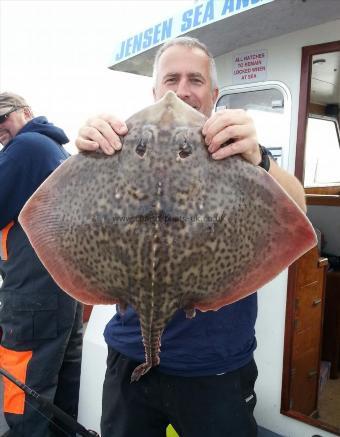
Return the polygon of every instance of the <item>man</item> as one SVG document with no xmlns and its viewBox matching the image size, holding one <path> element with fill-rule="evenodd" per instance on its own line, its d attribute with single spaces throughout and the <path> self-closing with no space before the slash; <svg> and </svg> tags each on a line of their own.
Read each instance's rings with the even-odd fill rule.
<svg viewBox="0 0 340 437">
<path fill-rule="evenodd" d="M 168 324 L 162 336 L 161 366 L 153 368 L 136 383 L 130 384 L 130 376 L 137 364 L 144 361 L 143 348 L 138 317 L 131 307 L 123 314 L 116 314 L 106 327 L 104 335 L 108 346 L 107 368 L 103 391 L 102 436 L 131 437 L 135 436 L 152 437 L 164 436 L 167 425 L 171 423 L 181 437 L 247 437 L 256 436 L 257 428 L 253 413 L 256 402 L 254 387 L 257 371 L 253 356 L 256 343 L 254 328 L 257 312 L 257 295 L 255 293 L 216 312 L 197 313 L 195 319 L 187 320 L 183 311 L 179 311 Z M 224 159 L 234 154 L 240 154 L 251 163 L 263 166 L 305 210 L 304 191 L 297 179 L 278 167 L 258 143 L 253 122 L 244 110 L 223 110 L 211 115 L 218 93 L 215 64 L 207 48 L 196 39 L 182 37 L 165 43 L 157 53 L 154 65 L 154 97 L 157 101 L 169 90 L 173 90 L 181 99 L 208 117 L 202 131 L 208 150 L 214 159 Z M 127 132 L 126 124 L 114 117 L 105 115 L 99 118 L 90 119 L 86 125 L 80 129 L 76 145 L 83 150 L 93 150 L 100 148 L 110 155 L 121 148 L 119 137 Z M 233 143 L 226 147 L 220 147 L 232 138 Z"/>
<path fill-rule="evenodd" d="M 45 117 L 34 117 L 31 109 L 24 99 L 16 94 L 4 92 L 0 94 L 0 143 L 4 146 L 0 153 L 0 229 L 1 249 L 0 272 L 3 281 L 0 290 L 0 324 L 2 331 L 0 351 L 0 366 L 33 389 L 53 402 L 66 412 L 76 418 L 77 414 L 82 342 L 82 306 L 61 290 L 55 283 L 37 257 L 17 220 L 20 211 L 29 197 L 59 164 L 67 158 L 68 154 L 62 145 L 69 141 L 62 129 L 48 122 Z M 16 437 L 41 437 L 65 435 L 59 423 L 52 425 L 50 420 L 37 411 L 37 405 L 29 399 L 25 399 L 25 394 L 4 378 L 4 402 L 3 409 L 6 420 L 10 429 L 6 435 Z"/>
</svg>

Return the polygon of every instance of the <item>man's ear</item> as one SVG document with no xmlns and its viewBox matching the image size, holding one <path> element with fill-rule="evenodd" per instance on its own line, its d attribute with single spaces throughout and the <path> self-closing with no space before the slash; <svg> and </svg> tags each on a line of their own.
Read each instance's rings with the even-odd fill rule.
<svg viewBox="0 0 340 437">
<path fill-rule="evenodd" d="M 214 88 L 213 93 L 213 103 L 215 104 L 219 93 L 219 89 L 218 88 Z"/>
<path fill-rule="evenodd" d="M 24 107 L 23 110 L 26 120 L 27 119 L 31 120 L 34 116 L 31 108 L 29 107 Z"/>
</svg>

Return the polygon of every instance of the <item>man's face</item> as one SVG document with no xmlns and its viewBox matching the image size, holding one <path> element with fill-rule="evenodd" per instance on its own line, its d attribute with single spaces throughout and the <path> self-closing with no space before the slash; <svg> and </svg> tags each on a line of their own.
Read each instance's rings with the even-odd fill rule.
<svg viewBox="0 0 340 437">
<path fill-rule="evenodd" d="M 179 98 L 208 117 L 210 117 L 212 110 L 218 94 L 218 89 L 211 89 L 210 65 L 208 56 L 200 48 L 191 48 L 179 45 L 175 45 L 166 49 L 159 59 L 158 68 L 157 82 L 153 91 L 155 100 L 159 100 L 166 92 L 170 90 L 174 91 Z"/>
<path fill-rule="evenodd" d="M 4 122 L 0 124 L 0 143 L 4 146 L 8 144 L 16 135 L 28 121 L 27 116 L 25 112 L 25 109 L 21 108 L 9 114 L 7 118 Z"/>
</svg>

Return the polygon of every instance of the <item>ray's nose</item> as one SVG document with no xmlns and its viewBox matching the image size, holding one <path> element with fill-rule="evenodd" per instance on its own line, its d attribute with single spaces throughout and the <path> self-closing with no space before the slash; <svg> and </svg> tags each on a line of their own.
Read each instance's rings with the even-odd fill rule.
<svg viewBox="0 0 340 437">
<path fill-rule="evenodd" d="M 156 167 L 154 170 L 154 174 L 158 182 L 157 181 L 158 186 L 161 186 L 162 184 L 162 182 L 165 176 L 165 171 L 164 167 Z"/>
</svg>

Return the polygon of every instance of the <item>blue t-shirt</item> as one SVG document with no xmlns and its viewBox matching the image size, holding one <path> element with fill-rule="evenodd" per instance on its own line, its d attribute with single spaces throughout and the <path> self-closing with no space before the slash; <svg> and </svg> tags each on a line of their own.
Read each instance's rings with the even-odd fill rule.
<svg viewBox="0 0 340 437">
<path fill-rule="evenodd" d="M 254 327 L 257 315 L 257 294 L 255 293 L 243 299 L 216 311 L 201 312 L 196 310 L 196 316 L 192 319 L 187 319 L 183 310 L 177 311 L 166 327 L 161 338 L 161 346 L 159 370 L 165 373 L 182 376 L 198 376 L 213 375 L 231 371 L 246 365 L 252 358 L 256 346 L 255 331 Z M 138 362 L 143 362 L 145 355 L 138 316 L 132 308 L 128 307 L 124 315 L 116 314 L 107 325 L 104 332 L 105 340 L 110 347 Z"/>
</svg>

